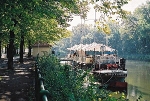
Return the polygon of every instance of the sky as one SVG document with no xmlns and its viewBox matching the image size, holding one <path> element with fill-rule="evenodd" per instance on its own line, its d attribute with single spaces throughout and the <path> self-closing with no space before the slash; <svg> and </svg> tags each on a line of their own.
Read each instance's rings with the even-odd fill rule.
<svg viewBox="0 0 150 101">
<path fill-rule="evenodd" d="M 127 3 L 129 4 L 124 5 L 122 8 L 125 10 L 133 12 L 135 9 L 136 8 L 141 5 L 145 3 L 147 0 L 132 0 Z M 89 13 L 87 15 L 87 19 L 89 20 L 85 21 L 85 23 L 90 24 L 90 23 L 94 23 L 95 16 L 95 12 L 94 9 L 91 9 Z M 71 26 L 67 29 L 71 30 L 73 26 L 78 26 L 76 25 L 81 24 L 81 21 L 80 16 L 74 16 L 73 20 L 70 22 Z"/>
<path fill-rule="evenodd" d="M 147 0 L 130 0 L 132 1 L 128 2 L 128 4 L 123 7 L 124 9 L 132 12 L 134 11 L 134 9 L 143 4 L 146 3 Z"/>
</svg>

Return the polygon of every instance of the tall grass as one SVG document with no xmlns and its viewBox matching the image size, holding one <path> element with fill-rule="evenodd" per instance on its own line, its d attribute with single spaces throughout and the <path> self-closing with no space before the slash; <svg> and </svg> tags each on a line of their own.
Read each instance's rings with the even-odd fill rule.
<svg viewBox="0 0 150 101">
<path fill-rule="evenodd" d="M 41 69 L 42 75 L 44 78 L 45 79 L 44 84 L 46 89 L 49 90 L 50 94 L 49 100 L 52 101 L 124 101 L 126 100 L 122 97 L 119 98 L 119 100 L 113 97 L 111 97 L 110 92 L 104 89 L 99 89 L 99 85 L 98 84 L 94 84 L 95 81 L 93 76 L 90 72 L 89 70 L 85 71 L 81 69 L 75 69 L 70 66 L 66 65 L 61 65 L 59 61 L 55 56 L 51 55 L 49 56 L 44 56 L 39 58 L 38 61 L 40 69 Z"/>
</svg>

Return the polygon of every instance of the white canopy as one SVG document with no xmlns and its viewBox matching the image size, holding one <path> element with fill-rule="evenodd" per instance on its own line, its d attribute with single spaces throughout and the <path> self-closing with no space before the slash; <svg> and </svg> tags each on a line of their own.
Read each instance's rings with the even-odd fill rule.
<svg viewBox="0 0 150 101">
<path fill-rule="evenodd" d="M 69 48 L 66 49 L 70 50 L 74 50 L 75 52 L 75 50 L 79 51 L 77 50 L 90 51 L 112 51 L 116 50 L 108 46 L 101 44 L 95 43 L 95 42 L 91 44 L 87 44 L 83 45 L 84 44 L 74 45 L 73 47 Z"/>
</svg>

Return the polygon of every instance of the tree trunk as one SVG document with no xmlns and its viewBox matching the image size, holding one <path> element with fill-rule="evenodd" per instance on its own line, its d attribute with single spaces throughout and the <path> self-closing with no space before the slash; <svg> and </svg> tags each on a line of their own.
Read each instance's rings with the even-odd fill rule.
<svg viewBox="0 0 150 101">
<path fill-rule="evenodd" d="M 7 54 L 7 46 L 5 46 L 5 52 L 3 53 Z"/>
<path fill-rule="evenodd" d="M 28 44 L 28 57 L 31 57 L 31 47 L 32 49 L 31 45 L 31 41 L 29 39 Z"/>
<path fill-rule="evenodd" d="M 23 63 L 23 57 L 24 49 L 23 51 L 24 41 L 24 36 L 25 35 L 21 34 L 20 47 L 20 57 L 19 62 L 22 63 Z"/>
<path fill-rule="evenodd" d="M 7 57 L 8 58 L 9 53 L 8 52 L 9 48 L 9 44 L 7 44 L 6 48 L 6 52 L 5 50 Z"/>
<path fill-rule="evenodd" d="M 14 41 L 15 35 L 13 31 L 10 31 L 10 33 L 9 46 L 7 51 L 8 51 L 7 57 L 8 55 L 8 69 L 13 69 L 13 58 L 14 52 L 13 54 L 14 46 Z"/>
<path fill-rule="evenodd" d="M 18 55 L 19 54 L 18 47 L 16 50 L 16 54 Z"/>
<path fill-rule="evenodd" d="M 0 58 L 1 60 L 2 53 L 1 49 L 2 50 L 1 44 L 1 40 L 0 43 Z"/>
</svg>

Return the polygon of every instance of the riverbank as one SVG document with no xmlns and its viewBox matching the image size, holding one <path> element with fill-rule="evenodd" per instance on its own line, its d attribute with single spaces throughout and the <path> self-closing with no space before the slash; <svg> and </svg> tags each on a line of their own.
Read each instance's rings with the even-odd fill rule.
<svg viewBox="0 0 150 101">
<path fill-rule="evenodd" d="M 150 61 L 150 55 L 136 54 L 131 54 L 127 55 L 122 55 L 120 56 L 128 60 L 135 60 L 146 61 Z"/>
<path fill-rule="evenodd" d="M 35 100 L 34 91 L 34 63 L 33 59 L 30 59 L 26 57 L 24 59 L 24 63 L 22 64 L 19 63 L 17 58 L 16 60 L 15 58 L 14 65 L 14 69 L 12 70 L 8 70 L 7 67 L 7 59 L 0 59 L 2 60 L 0 64 L 0 101 L 33 101 Z"/>
</svg>

